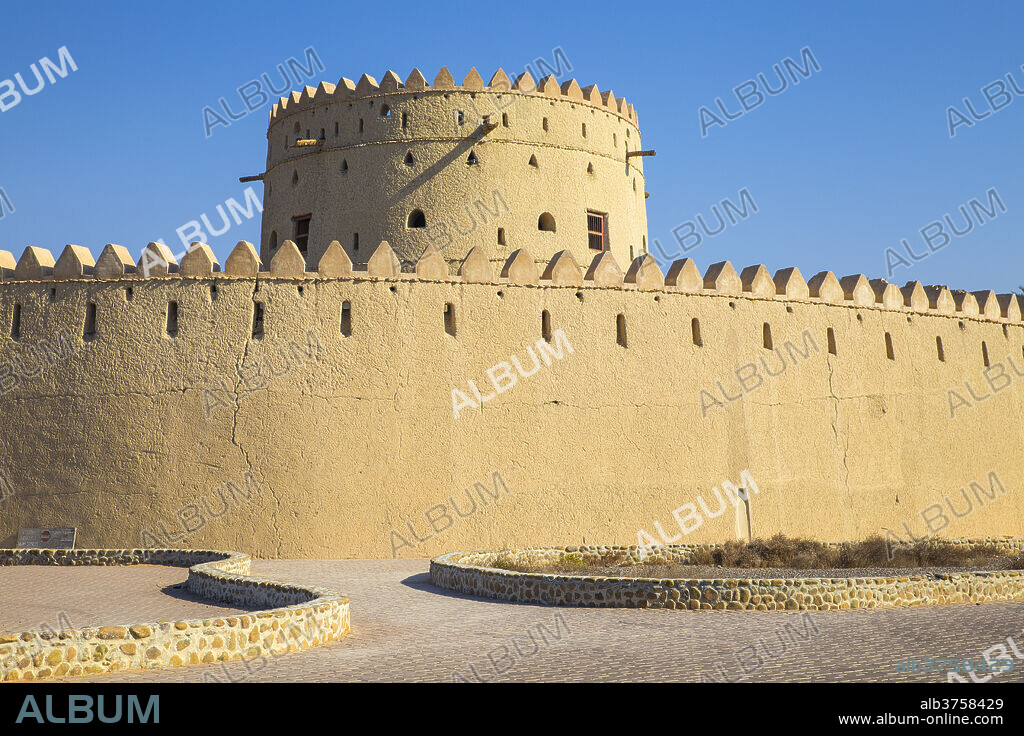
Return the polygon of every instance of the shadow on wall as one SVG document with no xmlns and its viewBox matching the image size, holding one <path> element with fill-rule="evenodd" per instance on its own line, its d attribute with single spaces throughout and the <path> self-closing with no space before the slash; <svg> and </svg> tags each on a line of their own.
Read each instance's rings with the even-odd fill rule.
<svg viewBox="0 0 1024 736">
<path fill-rule="evenodd" d="M 469 151 L 483 138 L 485 131 L 481 125 L 437 162 L 422 171 L 406 184 L 395 191 L 386 203 L 389 206 L 393 206 L 401 202 L 411 195 L 425 183 L 430 180 L 447 166 L 455 161 L 463 159 L 467 156 Z"/>
</svg>

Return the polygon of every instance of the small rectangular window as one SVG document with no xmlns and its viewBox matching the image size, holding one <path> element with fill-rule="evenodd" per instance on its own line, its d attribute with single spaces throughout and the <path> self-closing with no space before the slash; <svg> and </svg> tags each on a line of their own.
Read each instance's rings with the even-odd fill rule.
<svg viewBox="0 0 1024 736">
<path fill-rule="evenodd" d="M 169 337 L 176 337 L 178 332 L 178 302 L 172 301 L 168 303 L 166 319 L 166 331 Z"/>
<path fill-rule="evenodd" d="M 588 245 L 591 250 L 598 251 L 602 251 L 607 250 L 608 246 L 607 235 L 607 214 L 588 210 L 587 215 L 588 237 Z"/>
<path fill-rule="evenodd" d="M 20 339 L 21 331 L 21 304 L 14 304 L 13 309 L 12 318 L 11 335 L 12 339 L 16 340 Z"/>
<path fill-rule="evenodd" d="M 444 310 L 444 328 L 446 333 L 452 337 L 456 337 L 456 321 L 454 307 L 452 303 L 446 303 Z"/>
<path fill-rule="evenodd" d="M 297 246 L 300 252 L 304 255 L 308 252 L 308 242 L 311 219 L 310 213 L 305 215 L 297 216 L 293 218 L 294 228 L 294 235 L 293 239 Z"/>
<path fill-rule="evenodd" d="M 264 332 L 264 305 L 260 302 L 254 302 L 252 330 L 252 337 L 256 339 L 262 339 Z"/>
<path fill-rule="evenodd" d="M 352 332 L 351 309 L 350 301 L 344 301 L 342 305 L 340 323 L 340 331 L 343 337 L 351 336 Z"/>
<path fill-rule="evenodd" d="M 894 353 L 894 349 L 891 334 L 887 332 L 885 334 L 885 339 L 886 355 L 889 360 L 895 360 Z"/>
<path fill-rule="evenodd" d="M 835 335 L 833 327 L 828 327 L 826 335 L 827 339 L 827 345 L 828 353 L 833 355 L 837 355 L 837 349 Z"/>
<path fill-rule="evenodd" d="M 87 307 L 83 336 L 87 341 L 95 338 L 97 329 L 97 310 L 95 302 L 90 302 Z"/>
</svg>

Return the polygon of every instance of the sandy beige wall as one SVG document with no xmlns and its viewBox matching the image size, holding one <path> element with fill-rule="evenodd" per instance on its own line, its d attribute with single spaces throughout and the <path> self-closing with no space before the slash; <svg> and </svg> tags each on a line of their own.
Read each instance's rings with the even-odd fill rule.
<svg viewBox="0 0 1024 736">
<path fill-rule="evenodd" d="M 275 233 L 277 245 L 294 237 L 294 216 L 312 214 L 307 262 L 314 266 L 330 242 L 337 239 L 354 263 L 363 265 L 381 240 L 389 240 L 403 263 L 414 264 L 428 243 L 438 247 L 455 270 L 472 246 L 481 246 L 494 264 L 502 264 L 514 249 L 525 248 L 544 264 L 558 251 L 567 247 L 581 264 L 591 261 L 587 232 L 587 210 L 608 214 L 608 246 L 621 264 L 647 251 L 643 158 L 625 155 L 642 147 L 639 130 L 632 120 L 588 102 L 527 93 L 430 89 L 425 91 L 370 94 L 354 98 L 322 95 L 277 113 L 270 125 L 261 239 L 263 262 L 269 263 Z M 408 229 L 408 216 L 415 208 L 424 211 L 427 229 Z M 556 233 L 538 231 L 538 218 L 545 212 L 555 217 Z M 309 135 L 321 141 L 318 145 L 296 148 L 295 139 Z M 497 127 L 483 135 L 482 116 L 489 114 Z M 472 150 L 480 163 L 470 166 L 465 161 Z M 497 229 L 504 229 L 505 244 L 498 244 Z M 391 115 L 381 118 L 381 107 L 387 105 Z"/>
<path fill-rule="evenodd" d="M 701 494 L 716 511 L 711 488 L 749 468 L 761 492 L 752 500 L 754 534 L 785 533 L 848 540 L 884 530 L 927 532 L 920 512 L 947 496 L 963 512 L 960 488 L 995 471 L 1007 491 L 959 520 L 951 516 L 942 536 L 1019 535 L 1024 527 L 1022 379 L 1005 363 L 1008 354 L 1023 373 L 1024 328 L 963 318 L 746 297 L 591 288 L 369 280 L 217 279 L 217 300 L 211 301 L 211 280 L 175 279 L 0 284 L 0 362 L 30 373 L 29 347 L 66 333 L 71 355 L 8 387 L 0 398 L 0 469 L 10 491 L 0 505 L 0 546 L 13 546 L 19 527 L 76 526 L 82 547 L 135 547 L 144 544 L 143 530 L 174 546 L 246 549 L 261 557 L 374 557 L 425 556 L 458 549 L 585 543 L 636 544 L 638 529 L 679 533 L 671 511 Z M 540 338 L 542 309 L 574 349 L 490 401 L 453 417 L 451 388 L 490 390 L 485 371 L 516 354 L 527 370 L 533 365 L 526 349 Z M 789 358 L 786 372 L 702 418 L 699 391 L 738 393 L 736 369 L 763 358 L 774 372 L 781 364 L 761 343 L 766 320 L 777 348 L 809 331 L 818 348 Z M 982 376 L 981 342 L 1013 378 L 1009 387 L 950 418 L 948 389 L 970 382 L 976 393 L 991 393 Z M 736 518 L 731 509 L 679 541 L 717 541 L 736 537 Z M 268 356 L 278 374 L 251 392 L 254 361 Z M 83 342 L 83 321 L 88 300 L 97 303 L 97 337 Z M 265 305 L 265 337 L 251 340 L 253 299 Z M 165 332 L 169 300 L 179 303 L 180 330 L 173 339 Z M 483 504 L 478 480 L 490 491 L 495 470 L 508 487 Z M 9 339 L 13 304 L 22 304 L 21 338 Z M 351 302 L 351 335 L 340 334 L 342 302 Z M 467 514 L 467 487 L 477 499 L 475 514 L 457 517 L 449 497 Z M 457 336 L 445 333 L 444 304 L 455 309 Z M 624 315 L 628 348 L 616 341 L 616 315 Z M 834 328 L 838 355 L 826 354 L 826 327 Z M 700 319 L 703 347 L 690 339 L 693 317 Z M 884 332 L 893 337 L 895 360 L 886 358 Z M 943 339 L 946 362 L 936 359 L 935 336 Z"/>
</svg>

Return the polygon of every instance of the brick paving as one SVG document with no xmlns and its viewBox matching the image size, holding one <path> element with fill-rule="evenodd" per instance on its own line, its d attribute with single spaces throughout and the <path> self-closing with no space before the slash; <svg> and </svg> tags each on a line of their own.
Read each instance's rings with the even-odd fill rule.
<svg viewBox="0 0 1024 736">
<path fill-rule="evenodd" d="M 477 599 L 433 588 L 428 581 L 428 560 L 320 561 L 254 561 L 253 574 L 334 588 L 351 595 L 353 633 L 343 641 L 309 651 L 270 658 L 168 670 L 126 672 L 87 678 L 95 682 L 134 681 L 449 681 L 455 679 L 495 681 L 700 681 L 702 676 L 719 681 L 945 681 L 945 675 L 896 673 L 897 662 L 906 658 L 979 658 L 982 651 L 1010 637 L 1024 652 L 1024 602 L 1013 602 L 837 612 L 752 612 L 557 608 Z M 994 676 L 993 681 L 1024 682 L 1024 661 L 1017 661 L 1014 672 Z M 110 589 L 109 605 L 124 606 L 115 600 L 128 589 Z M 124 578 L 117 585 L 146 582 Z"/>
<path fill-rule="evenodd" d="M 186 568 L 143 565 L 127 567 L 78 567 L 0 566 L 0 632 L 10 632 L 152 622 L 224 615 L 241 610 L 205 600 L 175 587 L 187 580 Z"/>
</svg>

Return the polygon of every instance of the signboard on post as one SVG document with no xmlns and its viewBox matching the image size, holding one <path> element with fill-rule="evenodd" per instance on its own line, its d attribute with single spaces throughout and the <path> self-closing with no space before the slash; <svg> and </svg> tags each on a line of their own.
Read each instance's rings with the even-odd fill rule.
<svg viewBox="0 0 1024 736">
<path fill-rule="evenodd" d="M 18 533 L 17 548 L 43 549 L 73 549 L 75 545 L 77 528 L 50 528 L 46 529 L 30 528 L 21 528 Z"/>
</svg>

